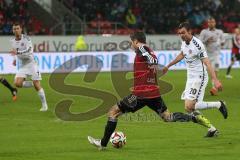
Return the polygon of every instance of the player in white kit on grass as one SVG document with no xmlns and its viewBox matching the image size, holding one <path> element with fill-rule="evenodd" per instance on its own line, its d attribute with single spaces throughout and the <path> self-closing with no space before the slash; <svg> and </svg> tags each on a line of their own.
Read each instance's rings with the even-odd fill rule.
<svg viewBox="0 0 240 160">
<path fill-rule="evenodd" d="M 203 43 L 205 45 L 208 55 L 210 61 L 213 68 L 217 77 L 218 74 L 220 61 L 220 54 L 221 48 L 224 44 L 225 40 L 223 31 L 221 29 L 217 29 L 216 27 L 216 23 L 215 19 L 211 17 L 211 18 L 208 19 L 208 28 L 201 31 L 199 38 Z M 214 86 L 213 81 L 212 84 L 212 88 L 210 91 L 211 95 L 215 95 L 217 94 L 217 90 Z"/>
<path fill-rule="evenodd" d="M 208 73 L 210 74 L 216 88 L 220 90 L 222 88 L 222 84 L 220 82 L 217 78 L 209 60 L 207 53 L 203 44 L 200 40 L 192 35 L 191 30 L 189 23 L 185 22 L 180 25 L 178 31 L 179 36 L 181 37 L 182 41 L 181 51 L 179 55 L 163 69 L 163 73 L 166 73 L 170 67 L 181 61 L 183 59 L 185 60 L 187 68 L 187 80 L 184 92 L 183 93 L 181 99 L 185 101 L 185 110 L 189 113 L 199 115 L 199 119 L 202 119 L 202 125 L 208 128 L 208 132 L 206 137 L 211 137 L 216 136 L 218 132 L 216 128 L 211 124 L 209 120 L 202 116 L 200 112 L 196 111 L 199 110 L 206 109 L 215 108 L 219 109 L 225 119 L 228 117 L 227 109 L 223 101 L 208 102 L 204 102 L 203 100 L 205 92 L 205 89 L 208 83 Z"/>
<path fill-rule="evenodd" d="M 15 58 L 12 65 L 16 66 L 16 60 L 18 60 L 18 69 L 15 78 L 15 83 L 16 87 L 21 88 L 27 88 L 32 87 L 34 86 L 40 98 L 42 105 L 40 111 L 46 111 L 48 110 L 48 106 L 46 100 L 45 93 L 43 89 L 40 84 L 40 80 L 42 80 L 41 73 L 39 72 L 38 65 L 34 58 L 33 52 L 33 48 L 32 43 L 30 37 L 26 36 L 27 35 L 22 34 L 22 28 L 20 24 L 16 22 L 13 26 L 13 32 L 15 36 L 14 38 L 10 40 L 12 48 L 10 52 Z M 28 76 L 30 76 L 32 81 L 26 81 L 26 80 Z"/>
</svg>

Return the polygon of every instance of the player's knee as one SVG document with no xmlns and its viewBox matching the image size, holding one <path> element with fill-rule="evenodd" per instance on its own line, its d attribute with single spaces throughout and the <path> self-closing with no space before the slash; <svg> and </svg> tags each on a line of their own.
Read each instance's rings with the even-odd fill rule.
<svg viewBox="0 0 240 160">
<path fill-rule="evenodd" d="M 189 113 L 193 112 L 195 109 L 195 104 L 196 102 L 192 100 L 186 100 L 185 103 L 185 110 Z"/>
<path fill-rule="evenodd" d="M 36 86 L 34 85 L 35 90 L 38 91 L 41 89 L 41 86 Z"/>
<path fill-rule="evenodd" d="M 172 118 L 171 114 L 168 110 L 160 114 L 160 116 L 163 120 L 165 122 L 172 122 Z"/>
<path fill-rule="evenodd" d="M 15 81 L 14 84 L 17 88 L 21 88 L 22 87 L 22 83 L 18 81 Z"/>
<path fill-rule="evenodd" d="M 113 106 L 109 111 L 107 115 L 108 115 L 108 117 L 115 119 L 119 117 L 117 116 L 119 116 L 121 112 L 119 108 L 117 107 L 119 106 Z"/>
<path fill-rule="evenodd" d="M 42 88 L 39 81 L 34 81 L 33 80 L 34 88 L 38 91 Z"/>
<path fill-rule="evenodd" d="M 161 118 L 164 120 L 162 121 L 167 122 L 172 122 L 172 120 L 169 116 L 165 116 Z"/>
<path fill-rule="evenodd" d="M 190 104 L 185 104 L 185 111 L 189 113 L 193 112 L 194 110 L 194 106 Z"/>
</svg>

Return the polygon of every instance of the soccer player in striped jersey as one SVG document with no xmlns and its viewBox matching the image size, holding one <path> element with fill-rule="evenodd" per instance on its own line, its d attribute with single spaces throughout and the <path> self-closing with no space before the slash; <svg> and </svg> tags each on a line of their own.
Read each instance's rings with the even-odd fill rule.
<svg viewBox="0 0 240 160">
<path fill-rule="evenodd" d="M 192 35 L 190 25 L 188 22 L 185 22 L 180 24 L 178 31 L 178 33 L 182 40 L 181 51 L 179 55 L 163 69 L 163 72 L 166 73 L 170 67 L 174 65 L 184 59 L 186 63 L 187 69 L 187 80 L 184 92 L 183 93 L 181 99 L 185 101 L 185 110 L 189 113 L 196 115 L 200 119 L 202 119 L 202 125 L 208 128 L 208 132 L 206 137 L 212 137 L 217 135 L 218 131 L 210 122 L 210 121 L 205 118 L 198 110 L 216 108 L 220 111 L 225 119 L 228 117 L 227 109 L 223 101 L 208 102 L 204 102 L 203 100 L 205 92 L 205 89 L 208 83 L 208 73 L 210 74 L 216 88 L 220 90 L 222 89 L 222 85 L 219 80 L 218 80 L 209 60 L 207 53 L 203 44 L 199 39 Z"/>
</svg>

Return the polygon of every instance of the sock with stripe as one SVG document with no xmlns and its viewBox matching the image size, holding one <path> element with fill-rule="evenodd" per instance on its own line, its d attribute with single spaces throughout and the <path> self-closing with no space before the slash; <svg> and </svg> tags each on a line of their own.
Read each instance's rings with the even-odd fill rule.
<svg viewBox="0 0 240 160">
<path fill-rule="evenodd" d="M 217 101 L 219 102 L 197 102 L 195 105 L 195 109 L 198 110 L 207 109 L 214 108 L 218 108 L 219 109 L 221 105 L 221 102 Z"/>
</svg>

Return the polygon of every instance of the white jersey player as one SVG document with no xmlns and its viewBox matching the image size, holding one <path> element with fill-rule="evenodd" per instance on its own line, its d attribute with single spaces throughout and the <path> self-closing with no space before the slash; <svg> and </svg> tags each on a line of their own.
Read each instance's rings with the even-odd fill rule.
<svg viewBox="0 0 240 160">
<path fill-rule="evenodd" d="M 30 37 L 26 36 L 27 35 L 22 34 L 22 27 L 17 23 L 13 25 L 13 32 L 15 36 L 14 38 L 10 40 L 12 48 L 13 49 L 9 52 L 18 59 L 18 69 L 15 78 L 15 83 L 16 87 L 20 88 L 22 87 L 26 88 L 34 86 L 40 98 L 42 105 L 42 109 L 41 107 L 40 111 L 47 111 L 48 108 L 44 91 L 40 84 L 41 77 L 41 73 L 39 71 L 38 66 L 35 60 L 34 61 L 33 48 L 32 43 Z M 30 76 L 32 81 L 26 81 L 26 77 Z M 13 63 L 16 67 L 16 59 L 14 59 Z"/>
<path fill-rule="evenodd" d="M 220 82 L 217 78 L 209 60 L 207 53 L 203 44 L 198 38 L 194 37 L 191 33 L 191 29 L 189 23 L 185 22 L 180 24 L 178 32 L 182 40 L 181 53 L 170 63 L 163 69 L 163 73 L 166 73 L 171 66 L 174 65 L 183 59 L 185 60 L 187 68 L 187 80 L 186 84 L 185 89 L 182 95 L 182 99 L 185 100 L 185 107 L 186 111 L 193 114 L 197 114 L 202 121 L 204 126 L 208 127 L 208 132 L 207 137 L 212 137 L 218 133 L 216 128 L 212 125 L 210 123 L 207 119 L 200 114 L 201 113 L 194 110 L 198 110 L 210 108 L 218 108 L 223 115 L 226 120 L 228 114 L 227 109 L 225 105 L 222 101 L 210 102 L 204 102 L 203 100 L 205 91 L 208 81 L 208 73 L 210 74 L 216 88 L 220 90 L 222 88 L 222 84 Z"/>
<path fill-rule="evenodd" d="M 199 37 L 200 39 L 204 44 L 207 50 L 208 56 L 211 63 L 215 71 L 216 75 L 217 75 L 218 70 L 219 72 L 220 56 L 221 46 L 223 46 L 225 41 L 224 35 L 222 30 L 216 28 L 216 22 L 214 18 L 209 18 L 208 21 L 208 28 L 202 30 Z M 212 95 L 216 95 L 217 91 L 213 84 L 213 87 L 210 92 Z"/>
</svg>

